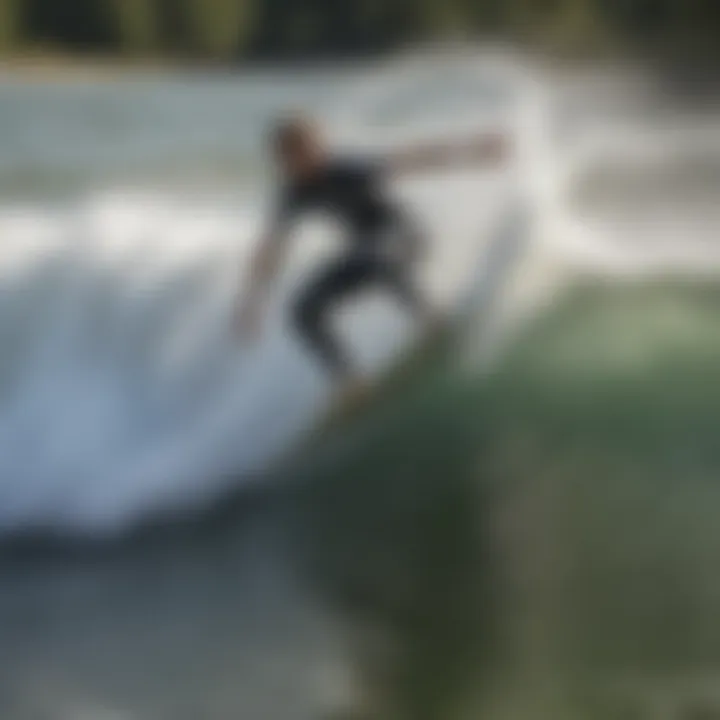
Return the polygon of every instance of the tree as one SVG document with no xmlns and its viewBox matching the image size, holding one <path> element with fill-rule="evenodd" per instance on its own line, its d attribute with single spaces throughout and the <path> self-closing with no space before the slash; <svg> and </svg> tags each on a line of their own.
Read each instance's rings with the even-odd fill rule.
<svg viewBox="0 0 720 720">
<path fill-rule="evenodd" d="M 562 0 L 556 6 L 554 14 L 548 19 L 545 27 L 543 40 L 553 47 L 574 51 L 591 51 L 600 46 L 606 47 L 608 40 L 604 15 L 599 0 Z"/>
<path fill-rule="evenodd" d="M 123 50 L 129 54 L 146 55 L 159 51 L 159 34 L 157 9 L 153 0 L 113 0 L 115 7 L 115 13 Z"/>
<path fill-rule="evenodd" d="M 0 0 L 0 53 L 12 50 L 18 40 L 19 21 L 17 0 Z"/>
<path fill-rule="evenodd" d="M 249 37 L 254 28 L 255 21 L 253 0 L 186 0 L 186 8 L 188 13 L 190 30 L 195 51 L 206 57 L 217 59 L 230 59 L 244 48 Z"/>
<path fill-rule="evenodd" d="M 507 0 L 502 24 L 513 34 L 525 40 L 552 48 L 564 50 L 586 50 L 607 39 L 606 32 L 607 28 L 606 17 L 608 3 L 604 0 Z"/>
</svg>

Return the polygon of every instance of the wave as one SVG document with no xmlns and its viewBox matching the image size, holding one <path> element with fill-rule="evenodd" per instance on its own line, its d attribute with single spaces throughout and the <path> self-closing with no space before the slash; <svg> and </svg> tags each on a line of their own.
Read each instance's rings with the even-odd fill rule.
<svg viewBox="0 0 720 720">
<path fill-rule="evenodd" d="M 286 328 L 283 308 L 309 269 L 335 250 L 333 229 L 314 222 L 303 228 L 273 306 L 267 334 L 257 347 L 244 347 L 233 334 L 233 305 L 245 260 L 263 217 L 264 194 L 250 176 L 252 161 L 244 167 L 243 191 L 215 176 L 212 188 L 177 187 L 151 178 L 102 192 L 90 186 L 70 200 L 6 201 L 0 209 L 3 255 L 0 259 L 0 344 L 0 532 L 43 530 L 94 536 L 124 532 L 148 518 L 196 512 L 232 489 L 265 483 L 267 469 L 317 421 L 328 399 L 329 389 Z M 511 199 L 520 195 L 532 211 L 531 225 L 523 230 L 532 247 L 508 290 L 508 307 L 492 308 L 492 321 L 507 310 L 508 326 L 519 327 L 518 316 L 541 307 L 541 296 L 557 298 L 568 278 L 646 274 L 680 267 L 682 258 L 689 270 L 717 268 L 714 249 L 670 243 L 666 254 L 628 240 L 627 226 L 605 226 L 569 195 L 582 182 L 571 171 L 588 153 L 548 146 L 547 101 L 537 88 L 520 83 L 515 66 L 491 82 L 465 58 L 445 64 L 410 63 L 345 91 L 341 101 L 322 108 L 339 142 L 376 148 L 413 137 L 458 133 L 503 120 L 517 130 L 521 163 L 499 178 L 469 172 L 409 183 L 397 188 L 438 240 L 424 280 L 429 292 L 449 311 L 479 292 L 477 267 Z M 344 315 L 341 327 L 369 372 L 380 372 L 412 341 L 414 330 L 401 314 L 374 297 Z M 252 104 L 261 90 L 253 89 L 248 138 L 286 94 L 287 83 L 274 94 L 262 113 Z M 147 125 L 130 123 L 130 135 L 139 134 L 135 153 L 159 136 L 151 115 Z M 185 107 L 198 90 L 190 83 L 157 90 Z M 230 83 L 203 111 L 223 113 L 238 87 Z M 164 145 L 182 158 L 184 153 L 193 129 L 177 130 L 179 142 Z M 442 102 L 428 102 L 428 88 L 440 78 Z M 481 323 L 486 334 L 488 317 L 476 317 L 470 328 Z"/>
</svg>

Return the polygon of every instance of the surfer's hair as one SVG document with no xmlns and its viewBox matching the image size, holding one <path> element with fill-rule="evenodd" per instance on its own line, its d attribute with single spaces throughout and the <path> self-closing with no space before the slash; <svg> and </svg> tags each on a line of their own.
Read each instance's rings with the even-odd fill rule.
<svg viewBox="0 0 720 720">
<path fill-rule="evenodd" d="M 292 154 L 306 145 L 309 139 L 313 138 L 316 133 L 315 124 L 306 116 L 299 114 L 285 116 L 276 121 L 270 132 L 270 145 L 275 154 Z"/>
</svg>

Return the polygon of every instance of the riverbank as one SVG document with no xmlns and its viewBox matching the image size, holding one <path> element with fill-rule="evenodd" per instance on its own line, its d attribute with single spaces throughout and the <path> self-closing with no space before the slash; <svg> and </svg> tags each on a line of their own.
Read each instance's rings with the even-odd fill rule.
<svg viewBox="0 0 720 720">
<path fill-rule="evenodd" d="M 91 80 L 111 80 L 126 77 L 153 74 L 167 75 L 182 72 L 198 67 L 197 63 L 182 63 L 172 59 L 155 57 L 138 58 L 103 55 L 79 55 L 49 52 L 40 52 L 5 56 L 0 59 L 0 79 L 15 79 L 25 81 L 38 81 L 79 82 Z"/>
</svg>

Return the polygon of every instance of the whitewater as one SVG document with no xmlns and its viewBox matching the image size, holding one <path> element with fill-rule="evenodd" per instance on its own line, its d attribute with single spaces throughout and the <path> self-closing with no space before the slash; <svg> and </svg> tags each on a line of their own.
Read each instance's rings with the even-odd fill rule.
<svg viewBox="0 0 720 720">
<path fill-rule="evenodd" d="M 234 332 L 235 303 L 248 259 L 272 200 L 272 178 L 261 148 L 267 122 L 286 108 L 306 109 L 318 115 L 339 147 L 372 151 L 424 139 L 457 137 L 486 128 L 504 127 L 515 140 L 517 153 L 504 171 L 457 173 L 399 183 L 395 190 L 427 227 L 435 245 L 423 282 L 432 296 L 450 312 L 480 313 L 503 295 L 507 316 L 517 317 L 556 292 L 567 276 L 717 270 L 718 255 L 707 215 L 686 243 L 677 240 L 688 228 L 679 212 L 633 217 L 635 205 L 595 217 L 586 211 L 617 190 L 611 178 L 641 169 L 640 183 L 700 158 L 716 173 L 719 143 L 712 119 L 678 131 L 676 118 L 654 127 L 627 119 L 628 96 L 638 105 L 651 102 L 635 92 L 631 78 L 609 93 L 625 113 L 615 116 L 612 103 L 593 109 L 593 82 L 562 88 L 572 107 L 564 109 L 538 69 L 508 57 L 460 52 L 407 58 L 337 71 L 250 73 L 230 79 L 199 75 L 81 82 L 58 86 L 2 81 L 0 95 L 7 110 L 0 126 L 0 347 L 0 532 L 47 530 L 75 534 L 114 535 L 150 518 L 198 511 L 231 489 L 265 482 L 266 471 L 313 427 L 327 407 L 330 389 L 287 329 L 284 314 L 288 299 L 314 266 L 338 250 L 337 229 L 312 220 L 300 229 L 261 344 L 245 347 Z M 416 331 L 389 303 L 372 297 L 342 317 L 342 330 L 369 373 L 378 374 L 410 346 Z M 516 256 L 519 280 L 483 294 L 494 283 L 487 270 L 494 243 L 508 231 L 523 251 Z M 485 336 L 468 343 L 476 353 Z M 609 166 L 610 181 L 603 185 L 603 166 Z"/>
</svg>

